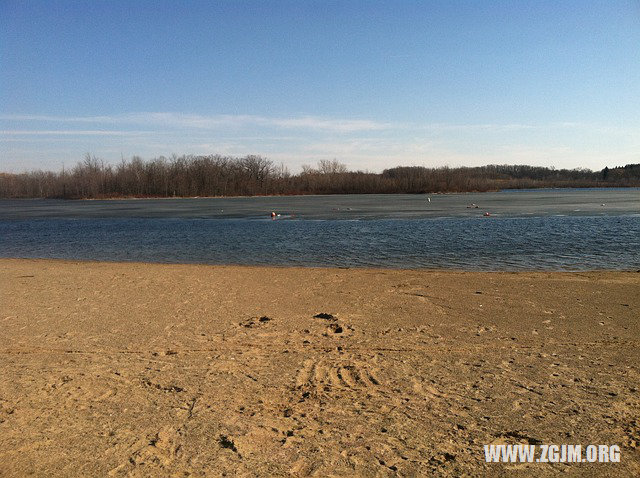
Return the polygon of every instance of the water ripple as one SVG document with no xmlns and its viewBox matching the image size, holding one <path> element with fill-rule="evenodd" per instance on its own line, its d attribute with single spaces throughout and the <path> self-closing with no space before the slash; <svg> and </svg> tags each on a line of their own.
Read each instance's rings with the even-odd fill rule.
<svg viewBox="0 0 640 478">
<path fill-rule="evenodd" d="M 90 219 L 37 219 L 0 221 L 0 255 L 6 257 L 57 258 L 94 260 L 226 264 L 260 264 L 313 266 L 415 268 L 457 268 L 475 270 L 547 270 L 640 269 L 640 217 L 627 216 L 594 216 L 494 218 L 486 220 L 476 218 L 382 219 L 361 221 L 326 220 L 320 221 L 257 221 L 249 219 L 110 218 Z"/>
</svg>

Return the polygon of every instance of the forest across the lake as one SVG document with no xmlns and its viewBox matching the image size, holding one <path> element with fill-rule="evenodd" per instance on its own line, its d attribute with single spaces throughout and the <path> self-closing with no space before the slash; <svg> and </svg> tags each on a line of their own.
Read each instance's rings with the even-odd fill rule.
<svg viewBox="0 0 640 478">
<path fill-rule="evenodd" d="M 326 194 L 366 194 L 476 192 L 516 189 L 570 187 L 640 187 L 640 164 L 631 164 L 594 171 L 585 168 L 561 169 L 523 165 L 491 165 L 475 167 L 446 167 L 400 166 L 384 170 L 380 173 L 349 170 L 346 165 L 336 160 L 320 160 L 315 167 L 305 165 L 298 174 L 292 174 L 287 167 L 259 155 L 239 157 L 215 155 L 201 156 L 189 155 L 153 158 L 148 161 L 136 156 L 113 165 L 88 154 L 72 168 L 63 168 L 59 171 L 33 171 L 16 174 L 0 172 L 0 198 L 48 198 L 93 199 L 132 197 L 204 197 Z"/>
</svg>

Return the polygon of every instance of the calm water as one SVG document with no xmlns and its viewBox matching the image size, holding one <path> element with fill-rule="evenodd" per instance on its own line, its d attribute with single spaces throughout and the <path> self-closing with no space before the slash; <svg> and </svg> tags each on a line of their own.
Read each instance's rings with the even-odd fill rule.
<svg viewBox="0 0 640 478">
<path fill-rule="evenodd" d="M 545 270 L 640 269 L 640 189 L 545 190 L 451 195 L 421 195 L 368 195 L 256 198 L 98 201 L 0 200 L 0 257 L 18 257 L 226 264 L 258 264 L 357 267 L 450 268 L 482 270 L 540 269 Z M 275 220 L 269 218 L 271 210 L 282 215 Z"/>
</svg>

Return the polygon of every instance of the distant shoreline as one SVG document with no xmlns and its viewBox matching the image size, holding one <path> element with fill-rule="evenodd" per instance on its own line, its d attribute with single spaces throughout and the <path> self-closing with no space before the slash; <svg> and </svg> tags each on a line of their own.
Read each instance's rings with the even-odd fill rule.
<svg viewBox="0 0 640 478">
<path fill-rule="evenodd" d="M 381 193 L 377 192 L 367 193 L 340 193 L 314 194 L 316 193 L 302 194 L 236 195 L 220 196 L 121 196 L 74 198 L 70 197 L 66 198 L 62 197 L 38 197 L 0 198 L 0 200 L 57 200 L 80 201 L 110 201 L 133 200 L 171 200 L 194 199 L 227 199 L 274 198 L 301 197 L 325 197 L 348 196 L 397 196 L 401 195 L 414 196 L 430 196 L 480 194 L 506 192 L 518 192 L 554 190 L 562 191 L 571 190 L 581 191 L 588 190 L 609 190 L 622 189 L 627 190 L 640 189 L 640 186 L 634 185 L 627 186 L 608 186 L 562 187 L 518 188 L 506 188 L 481 191 L 476 190 L 470 191 L 419 193 L 407 193 L 403 192 L 391 193 Z"/>
<path fill-rule="evenodd" d="M 480 192 L 493 192 L 508 189 L 608 187 L 640 186 L 640 164 L 629 164 L 596 171 L 580 168 L 570 170 L 526 165 L 490 165 L 474 167 L 452 167 L 399 166 L 386 169 L 379 173 L 364 171 L 350 171 L 345 164 L 335 161 L 320 160 L 316 167 L 305 166 L 299 174 L 291 174 L 284 165 L 278 166 L 264 157 L 251 155 L 245 157 L 199 156 L 188 155 L 168 160 L 162 157 L 145 161 L 135 158 L 114 166 L 90 155 L 71 169 L 59 171 L 33 171 L 20 174 L 0 173 L 0 198 L 102 198 L 231 197 L 276 196 L 330 194 L 422 194 Z"/>
</svg>

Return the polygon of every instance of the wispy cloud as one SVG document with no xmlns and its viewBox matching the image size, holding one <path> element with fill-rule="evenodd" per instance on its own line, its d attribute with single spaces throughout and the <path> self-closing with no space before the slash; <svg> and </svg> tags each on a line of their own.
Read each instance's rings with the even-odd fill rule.
<svg viewBox="0 0 640 478">
<path fill-rule="evenodd" d="M 583 166 L 600 169 L 606 164 L 624 164 L 638 161 L 638 135 L 635 126 L 583 124 L 574 122 L 526 123 L 489 123 L 386 122 L 360 118 L 336 118 L 313 116 L 270 117 L 258 115 L 205 115 L 164 112 L 141 112 L 101 116 L 0 115 L 0 170 L 42 167 L 61 158 L 81 158 L 87 151 L 114 162 L 122 156 L 138 155 L 152 157 L 164 154 L 209 154 L 216 153 L 234 155 L 261 154 L 294 168 L 321 159 L 339 159 L 353 168 L 378 170 L 399 164 L 418 165 L 474 165 L 492 163 L 524 163 L 570 167 Z"/>
<path fill-rule="evenodd" d="M 526 130 L 530 130 L 549 126 L 544 124 L 543 126 L 530 124 L 509 123 L 505 124 L 487 123 L 454 124 L 443 123 L 432 123 L 428 124 L 419 125 L 419 129 L 443 131 L 505 131 Z"/>
<path fill-rule="evenodd" d="M 170 112 L 132 112 L 118 115 L 76 116 L 32 115 L 14 115 L 0 114 L 0 121 L 19 122 L 64 123 L 79 123 L 129 126 L 133 125 L 169 129 L 215 130 L 226 129 L 240 129 L 254 127 L 270 128 L 274 129 L 342 133 L 370 132 L 392 130 L 438 132 L 500 132 L 557 129 L 605 130 L 610 133 L 615 132 L 628 132 L 631 128 L 623 128 L 610 125 L 597 125 L 566 121 L 541 124 L 515 123 L 452 123 L 430 122 L 385 122 L 368 119 L 355 118 L 336 118 L 308 115 L 288 117 L 269 117 L 261 115 L 205 115 Z"/>
<path fill-rule="evenodd" d="M 308 115 L 288 117 L 269 117 L 261 115 L 205 115 L 170 112 L 133 112 L 116 115 L 78 116 L 34 115 L 14 115 L 0 114 L 0 121 L 19 122 L 68 123 L 84 123 L 118 125 L 143 125 L 170 128 L 187 128 L 209 130 L 215 130 L 221 128 L 239 128 L 257 126 L 295 130 L 310 130 L 351 133 L 362 131 L 400 130 L 449 131 L 507 131 L 553 129 L 575 129 L 617 131 L 626 132 L 633 128 L 608 125 L 603 125 L 566 121 L 536 124 L 532 123 L 453 123 L 431 122 L 383 122 L 370 119 L 352 118 L 336 118 Z"/>
<path fill-rule="evenodd" d="M 53 136 L 134 136 L 144 134 L 146 132 L 138 131 L 124 131 L 102 130 L 0 130 L 0 136 L 36 136 L 40 135 Z"/>
<path fill-rule="evenodd" d="M 132 113 L 110 116 L 72 116 L 68 117 L 40 115 L 0 115 L 0 120 L 28 122 L 32 121 L 62 123 L 86 123 L 144 125 L 171 128 L 190 128 L 215 130 L 224 127 L 240 128 L 248 126 L 258 126 L 284 129 L 313 130 L 348 133 L 362 131 L 376 131 L 393 128 L 394 124 L 362 119 L 350 119 L 328 118 L 313 116 L 289 117 L 269 117 L 254 115 L 201 115 L 178 113 L 156 112 Z"/>
</svg>

